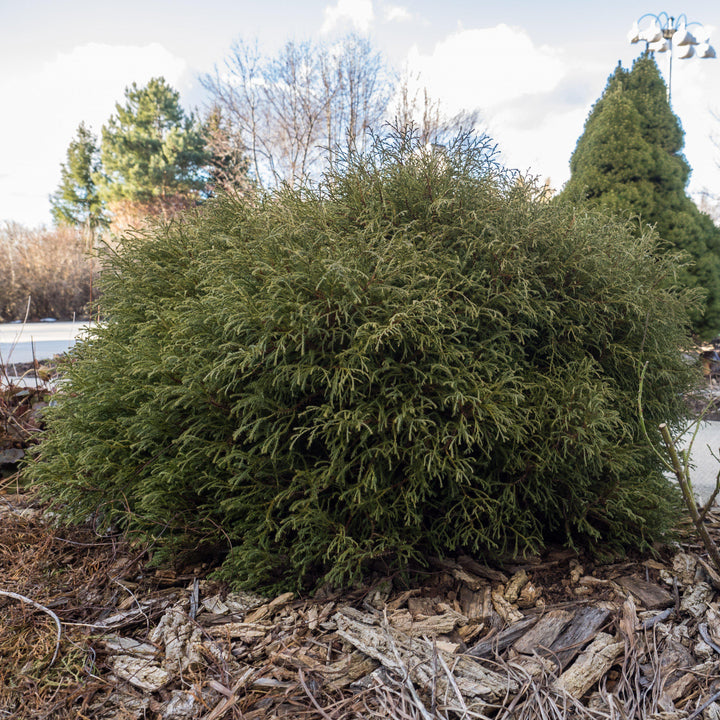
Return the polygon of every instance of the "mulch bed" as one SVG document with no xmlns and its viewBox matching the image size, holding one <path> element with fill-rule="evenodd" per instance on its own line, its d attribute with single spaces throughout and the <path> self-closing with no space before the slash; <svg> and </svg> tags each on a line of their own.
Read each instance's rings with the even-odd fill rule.
<svg viewBox="0 0 720 720">
<path fill-rule="evenodd" d="M 508 718 L 720 718 L 720 578 L 707 563 L 701 548 L 689 540 L 652 559 L 638 558 L 604 566 L 560 549 L 527 563 L 498 570 L 466 557 L 434 561 L 425 581 L 408 587 L 397 578 L 378 578 L 370 585 L 340 594 L 324 590 L 312 597 L 287 594 L 274 598 L 230 591 L 226 585 L 207 579 L 207 566 L 163 570 L 147 568 L 149 553 L 118 536 L 97 534 L 92 526 L 56 528 L 44 508 L 7 479 L 0 503 L 0 717 L 33 720 L 37 718 L 151 719 L 370 718 Z M 709 515 L 710 532 L 720 541 L 720 514 Z"/>
</svg>

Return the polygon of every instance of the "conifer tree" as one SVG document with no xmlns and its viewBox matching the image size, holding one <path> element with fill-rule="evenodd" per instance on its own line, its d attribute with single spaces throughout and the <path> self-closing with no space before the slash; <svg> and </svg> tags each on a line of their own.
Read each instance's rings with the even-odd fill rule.
<svg viewBox="0 0 720 720">
<path fill-rule="evenodd" d="M 52 217 L 58 225 L 69 225 L 82 228 L 85 232 L 88 246 L 93 247 L 96 230 L 107 224 L 107 220 L 96 182 L 100 166 L 99 150 L 96 137 L 85 124 L 81 123 L 78 128 L 76 136 L 71 142 L 67 151 L 67 161 L 61 165 L 61 181 L 55 193 L 50 196 Z"/>
<path fill-rule="evenodd" d="M 682 153 L 683 131 L 667 100 L 667 90 L 654 59 L 649 53 L 637 59 L 629 71 L 619 65 L 609 79 L 604 92 L 591 111 L 570 162 L 571 176 L 562 193 L 563 197 L 572 201 L 640 218 L 642 222 L 654 226 L 659 234 L 670 246 L 688 253 L 694 263 L 680 273 L 682 281 L 689 286 L 703 288 L 707 294 L 704 308 L 695 312 L 693 319 L 696 331 L 707 337 L 720 332 L 720 231 L 706 214 L 701 213 L 685 192 L 691 171 Z"/>
<path fill-rule="evenodd" d="M 125 92 L 125 104 L 116 103 L 116 110 L 102 130 L 102 156 L 103 176 L 101 186 L 103 199 L 117 206 L 145 209 L 151 214 L 165 214 L 191 205 L 201 198 L 206 188 L 209 155 L 202 127 L 192 114 L 186 114 L 181 105 L 179 94 L 161 77 L 151 79 L 147 86 L 140 88 L 134 83 Z"/>
</svg>

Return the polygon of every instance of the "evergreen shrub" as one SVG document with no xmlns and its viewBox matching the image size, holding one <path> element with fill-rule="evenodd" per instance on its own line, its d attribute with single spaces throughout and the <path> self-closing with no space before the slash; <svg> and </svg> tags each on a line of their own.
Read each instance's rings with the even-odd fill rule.
<svg viewBox="0 0 720 720">
<path fill-rule="evenodd" d="M 354 583 L 369 567 L 403 568 L 437 554 L 464 552 L 488 559 L 536 552 L 550 541 L 589 546 L 604 554 L 649 545 L 669 532 L 680 508 L 678 494 L 640 433 L 636 408 L 640 369 L 648 362 L 644 413 L 649 429 L 666 420 L 676 426 L 685 415 L 681 395 L 695 380 L 695 371 L 680 360 L 692 297 L 674 284 L 678 258 L 656 251 L 658 240 L 649 230 L 636 238 L 629 227 L 604 215 L 544 201 L 540 187 L 498 167 L 486 138 L 460 136 L 443 149 L 425 150 L 410 133 L 391 133 L 364 155 L 348 152 L 317 187 L 285 188 L 252 202 L 221 198 L 182 220 L 126 237 L 103 271 L 103 322 L 77 345 L 64 369 L 66 381 L 29 474 L 66 519 L 81 521 L 92 513 L 167 551 L 197 547 L 215 550 L 223 561 L 220 573 L 237 587 L 272 588 Z"/>
</svg>

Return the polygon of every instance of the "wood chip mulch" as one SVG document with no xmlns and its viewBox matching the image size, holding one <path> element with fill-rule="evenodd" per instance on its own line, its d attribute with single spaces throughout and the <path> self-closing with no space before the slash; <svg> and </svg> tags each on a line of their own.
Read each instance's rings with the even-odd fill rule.
<svg viewBox="0 0 720 720">
<path fill-rule="evenodd" d="M 433 561 L 423 581 L 409 585 L 394 577 L 375 577 L 369 585 L 343 593 L 321 591 L 312 596 L 281 595 L 273 598 L 238 592 L 210 579 L 207 565 L 160 570 L 148 567 L 149 552 L 119 536 L 97 534 L 92 526 L 58 527 L 51 513 L 20 485 L 15 465 L 39 427 L 50 392 L 40 378 L 28 388 L 5 384 L 0 399 L 0 704 L 0 720 L 209 720 L 294 718 L 312 720 L 390 719 L 407 720 L 591 720 L 720 720 L 720 575 L 709 563 L 704 548 L 691 537 L 657 554 L 604 565 L 566 550 L 549 550 L 543 557 L 498 569 L 466 556 Z M 705 520 L 714 541 L 720 545 L 720 508 L 710 512 Z"/>
<path fill-rule="evenodd" d="M 408 587 L 395 578 L 379 578 L 371 585 L 342 594 L 322 591 L 311 598 L 285 594 L 272 598 L 230 591 L 225 585 L 208 579 L 204 565 L 175 571 L 147 568 L 147 552 L 116 536 L 98 536 L 91 526 L 60 529 L 31 497 L 6 480 L 0 503 L 0 719 L 76 718 L 97 720 L 273 718 L 344 719 L 359 718 L 438 719 L 631 718 L 660 720 L 720 718 L 720 577 L 708 564 L 701 547 L 690 540 L 660 554 L 657 559 L 639 558 L 604 566 L 560 549 L 520 566 L 493 569 L 467 556 L 435 561 L 424 582 Z M 720 539 L 720 513 L 708 517 L 711 534 Z"/>
</svg>

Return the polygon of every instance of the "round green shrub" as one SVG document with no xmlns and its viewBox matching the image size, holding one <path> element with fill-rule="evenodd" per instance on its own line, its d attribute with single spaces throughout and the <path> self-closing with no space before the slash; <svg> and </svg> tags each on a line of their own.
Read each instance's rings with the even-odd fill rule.
<svg viewBox="0 0 720 720">
<path fill-rule="evenodd" d="M 224 560 L 221 573 L 237 586 L 264 588 L 354 582 L 377 561 L 389 568 L 461 551 L 490 559 L 535 552 L 549 542 L 583 544 L 607 554 L 663 539 L 677 519 L 678 495 L 640 431 L 636 407 L 640 370 L 648 362 L 644 411 L 651 433 L 660 420 L 677 426 L 685 415 L 681 395 L 697 378 L 681 358 L 692 297 L 673 283 L 679 260 L 656 250 L 658 239 L 648 232 L 637 238 L 624 223 L 546 200 L 536 184 L 497 167 L 486 139 L 463 135 L 443 149 L 425 150 L 408 132 L 377 139 L 371 153 L 344 156 L 318 187 L 287 188 L 249 203 L 222 197 L 180 221 L 128 237 L 108 259 L 102 282 L 105 320 L 77 345 L 64 369 L 66 380 L 29 475 L 69 520 L 83 520 L 92 512 L 102 524 L 117 524 L 164 551 L 203 547 Z"/>
</svg>

